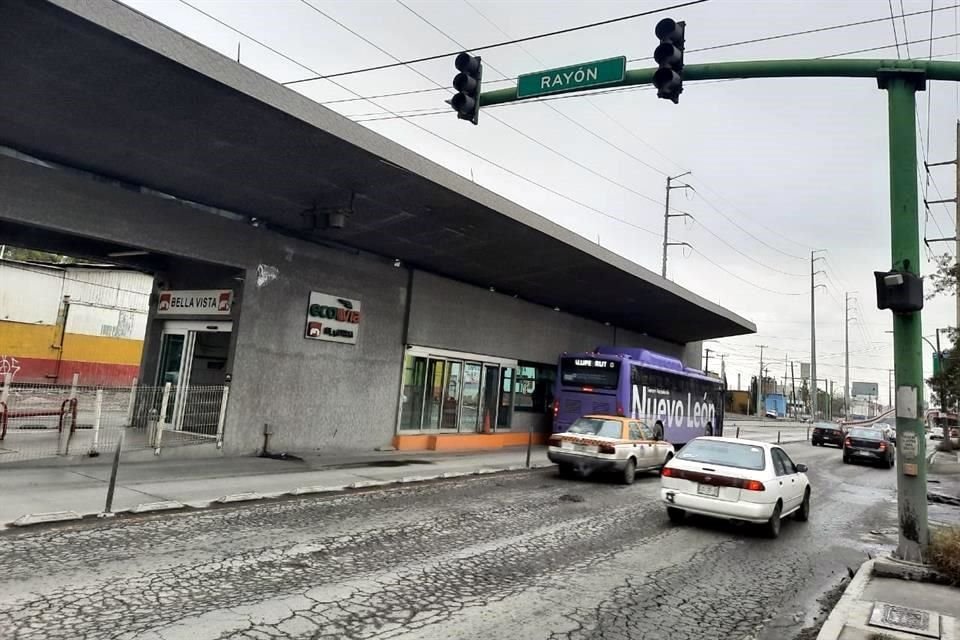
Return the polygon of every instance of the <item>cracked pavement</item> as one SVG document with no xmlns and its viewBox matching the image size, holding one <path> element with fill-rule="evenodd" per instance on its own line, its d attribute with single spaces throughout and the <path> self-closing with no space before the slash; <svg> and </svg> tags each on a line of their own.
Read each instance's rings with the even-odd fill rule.
<svg viewBox="0 0 960 640">
<path fill-rule="evenodd" d="M 506 637 L 519 639 L 560 640 L 669 638 L 679 640 L 792 638 L 817 614 L 816 599 L 864 559 L 891 542 L 867 535 L 895 525 L 895 474 L 886 470 L 841 465 L 839 451 L 800 444 L 785 447 L 797 461 L 808 462 L 814 491 L 813 515 L 809 523 L 785 522 L 779 540 L 766 540 L 746 526 L 695 518 L 680 528 L 671 525 L 656 497 L 658 478 L 647 474 L 627 488 L 601 480 L 561 480 L 553 470 L 480 477 L 331 497 L 311 497 L 186 513 L 82 523 L 60 528 L 0 535 L 0 638 L 15 640 L 51 639 L 262 640 L 281 638 L 340 639 L 437 639 Z"/>
</svg>

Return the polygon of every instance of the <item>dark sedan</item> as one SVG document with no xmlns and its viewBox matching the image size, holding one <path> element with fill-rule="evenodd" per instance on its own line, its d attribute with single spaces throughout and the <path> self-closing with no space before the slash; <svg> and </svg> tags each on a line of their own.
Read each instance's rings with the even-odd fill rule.
<svg viewBox="0 0 960 640">
<path fill-rule="evenodd" d="M 844 435 L 843 429 L 839 425 L 829 422 L 818 422 L 814 424 L 811 436 L 811 442 L 813 446 L 831 444 L 839 447 L 843 447 Z"/>
<path fill-rule="evenodd" d="M 889 440 L 884 430 L 875 428 L 853 428 L 848 432 L 843 444 L 843 462 L 848 464 L 854 461 L 863 461 L 878 464 L 889 469 L 894 466 L 895 454 L 894 445 Z"/>
</svg>

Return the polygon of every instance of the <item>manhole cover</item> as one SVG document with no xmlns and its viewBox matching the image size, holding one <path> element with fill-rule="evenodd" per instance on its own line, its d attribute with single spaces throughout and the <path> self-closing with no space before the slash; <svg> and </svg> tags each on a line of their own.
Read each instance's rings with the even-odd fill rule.
<svg viewBox="0 0 960 640">
<path fill-rule="evenodd" d="M 868 625 L 899 631 L 932 638 L 940 638 L 940 616 L 936 612 L 899 606 L 877 601 L 874 605 Z"/>
</svg>

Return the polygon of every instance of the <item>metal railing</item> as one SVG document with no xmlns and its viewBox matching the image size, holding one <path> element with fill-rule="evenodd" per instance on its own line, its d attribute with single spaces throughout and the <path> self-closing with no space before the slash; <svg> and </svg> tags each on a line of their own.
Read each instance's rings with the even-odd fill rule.
<svg viewBox="0 0 960 640">
<path fill-rule="evenodd" d="M 123 450 L 152 449 L 158 456 L 163 448 L 199 444 L 213 444 L 218 448 L 222 447 L 224 421 L 229 388 L 225 386 L 156 386 L 138 385 L 134 379 L 129 387 L 81 386 L 77 375 L 71 385 L 33 384 L 14 383 L 8 374 L 0 380 L 0 463 L 63 456 L 97 456 L 114 448 L 124 434 Z"/>
</svg>

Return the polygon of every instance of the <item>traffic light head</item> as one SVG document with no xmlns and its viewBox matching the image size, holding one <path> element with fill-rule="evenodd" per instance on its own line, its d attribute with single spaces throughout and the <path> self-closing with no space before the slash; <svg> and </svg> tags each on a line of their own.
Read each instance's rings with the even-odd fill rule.
<svg viewBox="0 0 960 640">
<path fill-rule="evenodd" d="M 480 56 L 473 56 L 468 53 L 464 52 L 458 55 L 455 60 L 455 66 L 459 72 L 453 79 L 453 86 L 456 93 L 449 102 L 457 112 L 458 118 L 471 121 L 475 126 L 478 122 L 479 110 L 479 100 L 482 77 L 482 62 Z"/>
<path fill-rule="evenodd" d="M 679 99 L 679 95 L 682 91 L 682 71 L 684 64 L 683 58 L 685 43 L 685 23 L 675 21 L 666 17 L 655 26 L 655 33 L 660 43 L 655 49 L 654 58 L 659 67 L 653 77 L 653 84 L 658 90 L 658 97 L 671 100 L 676 104 Z"/>
</svg>

